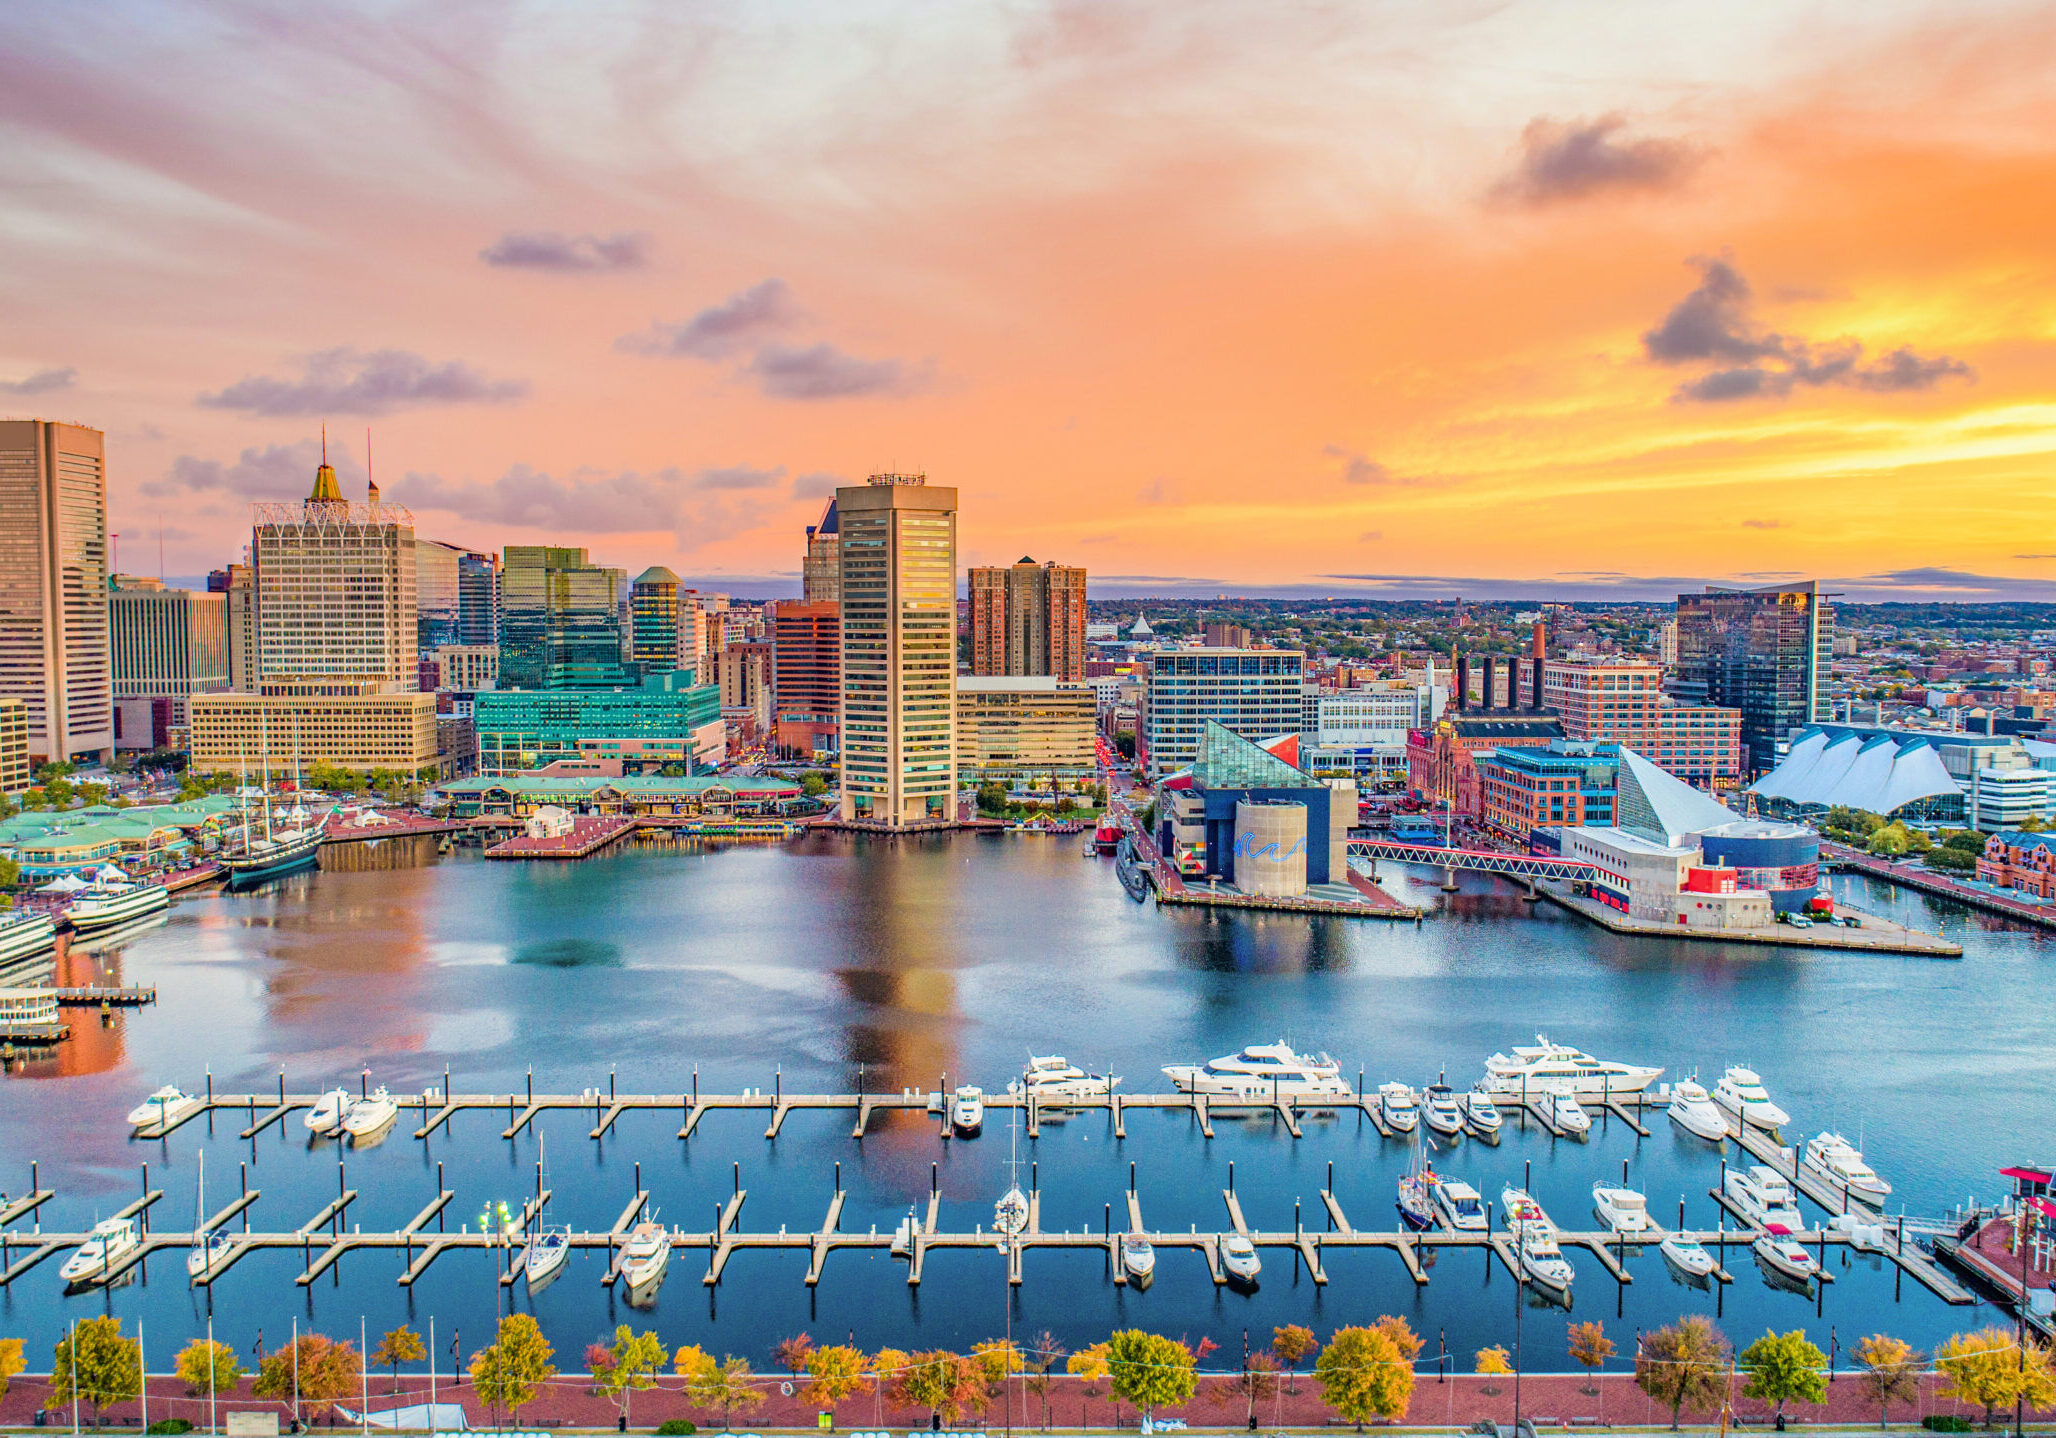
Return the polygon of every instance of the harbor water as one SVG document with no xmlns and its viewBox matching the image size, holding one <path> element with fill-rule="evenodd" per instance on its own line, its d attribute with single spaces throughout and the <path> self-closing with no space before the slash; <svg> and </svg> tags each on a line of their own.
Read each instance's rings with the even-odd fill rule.
<svg viewBox="0 0 2056 1438">
<path fill-rule="evenodd" d="M 475 1092 L 690 1091 L 856 1092 L 975 1083 L 1000 1091 L 1030 1053 L 1061 1053 L 1142 1093 L 1169 1087 L 1158 1070 L 1278 1038 L 1335 1056 L 1352 1080 L 1473 1083 L 1487 1054 L 1542 1034 L 1601 1055 L 1714 1079 L 1728 1063 L 1751 1064 L 1793 1118 L 1788 1143 L 1832 1126 L 1855 1140 L 1896 1191 L 1889 1211 L 1931 1216 L 2000 1191 L 1999 1167 L 2048 1159 L 2056 1035 L 2045 970 L 2056 944 L 2033 930 L 1850 877 L 1835 882 L 1850 901 L 1962 942 L 1961 960 L 1663 942 L 1612 935 L 1484 875 L 1446 896 L 1426 871 L 1387 878 L 1406 900 L 1436 910 L 1421 924 L 1155 908 L 1129 900 L 1106 860 L 1081 858 L 1075 839 L 965 835 L 907 840 L 815 836 L 788 847 L 632 847 L 577 864 L 500 864 L 461 854 L 417 869 L 302 874 L 247 894 L 185 896 L 164 919 L 107 943 L 82 978 L 156 987 L 155 1006 L 110 1016 L 71 1010 L 77 1037 L 0 1081 L 0 1190 L 25 1192 L 32 1160 L 58 1197 L 38 1215 L 45 1231 L 81 1231 L 137 1196 L 148 1163 L 155 1230 L 190 1230 L 203 1149 L 209 1212 L 253 1186 L 252 1228 L 297 1229 L 348 1183 L 347 1227 L 398 1230 L 447 1182 L 450 1230 L 550 1185 L 549 1222 L 592 1231 L 611 1226 L 640 1177 L 662 1222 L 703 1233 L 740 1178 L 744 1232 L 810 1231 L 821 1225 L 841 1163 L 844 1231 L 887 1233 L 939 1183 L 943 1230 L 985 1228 L 1009 1179 L 1008 1114 L 993 1110 L 979 1138 L 943 1143 L 934 1119 L 884 1114 L 858 1142 L 849 1111 L 794 1112 L 771 1142 L 761 1112 L 710 1112 L 683 1144 L 676 1112 L 629 1112 L 594 1142 L 591 1111 L 546 1113 L 511 1141 L 502 1114 L 466 1113 L 425 1141 L 410 1110 L 381 1144 L 358 1150 L 309 1139 L 298 1114 L 243 1142 L 244 1113 L 220 1112 L 152 1143 L 132 1139 L 121 1115 L 161 1083 L 233 1093 L 370 1085 Z M 158 1254 L 132 1282 L 66 1297 L 52 1260 L 0 1293 L 0 1335 L 25 1337 L 35 1367 L 70 1319 L 107 1311 L 145 1324 L 154 1368 L 207 1324 L 243 1352 L 310 1327 L 342 1338 L 435 1319 L 441 1368 L 482 1344 L 506 1306 L 534 1311 L 564 1362 L 624 1321 L 768 1367 L 770 1345 L 791 1333 L 916 1349 L 1050 1330 L 1072 1349 L 1129 1325 L 1239 1349 L 1284 1322 L 1330 1328 L 1398 1312 L 1466 1372 L 1477 1348 L 1520 1337 L 1529 1368 L 1563 1368 L 1567 1321 L 1599 1318 L 1627 1355 L 1635 1332 L 1702 1310 L 1738 1339 L 1801 1326 L 1842 1352 L 1879 1330 L 1923 1345 L 1995 1318 L 1990 1307 L 1950 1307 L 1879 1259 L 1828 1250 L 1833 1282 L 1811 1297 L 1768 1285 L 1745 1247 L 1732 1247 L 1725 1291 L 1682 1286 L 1654 1251 L 1630 1259 L 1626 1288 L 1580 1249 L 1572 1311 L 1527 1298 L 1485 1252 L 1442 1253 L 1419 1288 L 1391 1252 L 1330 1250 L 1323 1289 L 1282 1249 L 1266 1249 L 1256 1290 L 1216 1289 L 1198 1253 L 1164 1249 L 1147 1292 L 1115 1287 L 1100 1252 L 1030 1252 L 1011 1295 L 999 1251 L 932 1251 L 918 1289 L 885 1253 L 837 1252 L 809 1291 L 804 1250 L 735 1254 L 718 1287 L 703 1285 L 704 1250 L 678 1250 L 653 1308 L 638 1313 L 601 1285 L 605 1254 L 580 1252 L 540 1295 L 498 1286 L 496 1256 L 455 1250 L 404 1290 L 398 1252 L 352 1253 L 303 1290 L 299 1249 L 246 1256 L 211 1293 L 187 1287 L 182 1253 Z M 1019 1140 L 1020 1182 L 1039 1181 L 1044 1230 L 1122 1227 L 1131 1163 L 1149 1228 L 1223 1232 L 1229 1170 L 1252 1228 L 1325 1230 L 1328 1180 L 1357 1228 L 1395 1228 L 1394 1185 L 1411 1152 L 1358 1117 L 1307 1118 L 1296 1141 L 1275 1117 L 1217 1119 L 1209 1142 L 1187 1112 L 1136 1110 L 1119 1142 L 1104 1112 L 1046 1120 L 1038 1141 Z M 1608 1118 L 1581 1144 L 1513 1123 L 1496 1149 L 1464 1139 L 1432 1159 L 1491 1198 L 1524 1175 L 1561 1227 L 1592 1230 L 1590 1186 L 1628 1172 L 1660 1223 L 1713 1228 L 1722 1152 L 1649 1113 L 1647 1138 Z"/>
</svg>

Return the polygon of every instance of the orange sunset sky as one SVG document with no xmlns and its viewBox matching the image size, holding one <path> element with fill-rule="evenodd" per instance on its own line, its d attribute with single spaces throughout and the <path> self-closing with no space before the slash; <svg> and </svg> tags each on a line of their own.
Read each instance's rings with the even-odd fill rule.
<svg viewBox="0 0 2056 1438">
<path fill-rule="evenodd" d="M 918 468 L 961 491 L 963 563 L 1053 558 L 1090 567 L 1097 593 L 1663 594 L 1697 581 L 1816 575 L 1855 597 L 2056 598 L 2048 500 L 2056 463 L 2056 9 L 2045 3 L 1630 3 L 954 0 L 943 3 L 231 3 L 22 0 L 0 9 L 0 408 L 104 428 L 122 568 L 180 576 L 239 557 L 251 500 L 304 494 L 324 420 L 347 490 L 362 491 L 366 426 L 384 495 L 413 507 L 419 534 L 482 549 L 548 540 L 746 592 L 796 592 L 800 534 L 830 487 L 882 468 Z"/>
</svg>

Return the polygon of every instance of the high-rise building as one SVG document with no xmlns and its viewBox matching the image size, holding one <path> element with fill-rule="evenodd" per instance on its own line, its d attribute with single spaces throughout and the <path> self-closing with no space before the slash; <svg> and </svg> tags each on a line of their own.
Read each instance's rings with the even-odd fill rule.
<svg viewBox="0 0 2056 1438">
<path fill-rule="evenodd" d="M 258 687 L 256 591 L 254 573 L 249 565 L 231 564 L 225 570 L 209 575 L 209 589 L 224 594 L 225 630 L 230 690 L 255 693 Z"/>
<path fill-rule="evenodd" d="M 840 596 L 838 547 L 839 543 L 838 511 L 835 500 L 830 498 L 819 524 L 807 527 L 802 576 L 802 601 L 806 603 L 837 602 Z"/>
<path fill-rule="evenodd" d="M 1808 724 L 1833 719 L 1820 682 L 1832 666 L 1833 611 L 1821 603 L 1815 582 L 1798 585 L 1751 590 L 1710 589 L 1704 594 L 1679 596 L 1676 613 L 1677 666 L 1668 687 L 1682 701 L 1740 709 L 1745 769 L 1751 776 L 1766 772 L 1777 764 L 1779 745 Z"/>
<path fill-rule="evenodd" d="M 975 567 L 969 571 L 973 674 L 981 676 L 1047 676 L 1074 682 L 1084 678 L 1086 570 L 1050 563 L 1039 565 L 1026 556 L 1011 567 Z"/>
<path fill-rule="evenodd" d="M 104 436 L 97 430 L 41 420 L 0 420 L 0 692 L 26 701 L 30 756 L 38 763 L 106 753 L 114 744 L 107 605 L 108 557 Z"/>
<path fill-rule="evenodd" d="M 719 675 L 721 704 L 724 709 L 756 708 L 769 705 L 773 654 L 771 641 L 749 640 L 729 644 L 722 653 Z M 767 722 L 769 710 L 764 708 Z"/>
<path fill-rule="evenodd" d="M 634 686 L 641 673 L 630 657 L 632 636 L 626 613 L 631 590 L 624 571 L 591 564 L 585 548 L 512 545 L 505 550 L 501 572 L 500 687 L 539 690 Z"/>
<path fill-rule="evenodd" d="M 498 558 L 494 555 L 466 552 L 460 556 L 458 563 L 458 642 L 467 645 L 497 645 L 499 641 L 500 574 Z"/>
<path fill-rule="evenodd" d="M 783 754 L 803 759 L 834 752 L 837 746 L 840 682 L 840 605 L 830 601 L 784 602 L 772 607 L 773 659 L 772 669 L 774 746 Z"/>
<path fill-rule="evenodd" d="M 1187 648 L 1158 651 L 1151 655 L 1138 718 L 1139 754 L 1155 776 L 1195 762 L 1206 723 L 1212 719 L 1243 738 L 1259 741 L 1300 730 L 1304 656 L 1302 651 Z"/>
<path fill-rule="evenodd" d="M 499 777 L 577 759 L 619 762 L 627 772 L 717 763 L 723 755 L 724 735 L 717 686 L 681 684 L 679 674 L 669 671 L 646 678 L 640 686 L 603 690 L 487 691 L 477 695 L 473 713 L 479 774 Z"/>
<path fill-rule="evenodd" d="M 417 539 L 415 547 L 416 568 L 417 644 L 418 653 L 425 654 L 438 647 L 459 642 L 461 627 L 461 599 L 460 566 L 468 551 L 439 541 Z"/>
<path fill-rule="evenodd" d="M 431 778 L 441 777 L 435 694 L 415 692 L 345 692 L 341 685 L 322 684 L 268 686 L 264 694 L 221 692 L 194 696 L 190 702 L 190 766 L 197 772 L 255 771 L 268 753 L 274 770 L 294 760 L 304 767 L 323 764 L 362 773 L 380 770 Z"/>
<path fill-rule="evenodd" d="M 193 695 L 227 689 L 230 677 L 226 619 L 228 595 L 163 588 L 157 580 L 146 586 L 118 586 L 109 593 L 112 685 L 116 701 L 170 699 L 172 726 L 182 729 L 189 723 L 188 702 Z"/>
<path fill-rule="evenodd" d="M 666 566 L 651 566 L 633 581 L 631 599 L 632 655 L 644 674 L 697 669 L 697 622 L 681 625 L 681 591 L 678 576 Z"/>
<path fill-rule="evenodd" d="M 957 490 L 928 486 L 924 475 L 877 474 L 865 484 L 837 490 L 842 651 L 842 820 L 892 827 L 955 820 L 954 714 Z"/>
<path fill-rule="evenodd" d="M 325 454 L 309 497 L 300 503 L 257 502 L 253 507 L 252 559 L 255 576 L 257 683 L 261 691 L 285 694 L 407 692 L 417 688 L 418 660 L 415 535 L 410 511 L 381 501 L 374 490 L 364 504 L 345 501 Z"/>
</svg>

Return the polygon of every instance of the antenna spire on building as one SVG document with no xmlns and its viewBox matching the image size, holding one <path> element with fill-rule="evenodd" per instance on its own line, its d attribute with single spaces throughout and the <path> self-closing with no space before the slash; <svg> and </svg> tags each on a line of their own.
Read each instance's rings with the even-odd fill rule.
<svg viewBox="0 0 2056 1438">
<path fill-rule="evenodd" d="M 367 425 L 366 434 L 366 460 L 368 501 L 373 504 L 377 504 L 380 499 L 380 493 L 372 473 L 371 440 L 371 431 Z"/>
<path fill-rule="evenodd" d="M 325 422 L 321 429 L 321 463 L 317 470 L 313 489 L 309 497 L 309 503 L 324 502 L 341 503 L 342 498 L 333 467 L 329 464 L 326 449 Z"/>
</svg>

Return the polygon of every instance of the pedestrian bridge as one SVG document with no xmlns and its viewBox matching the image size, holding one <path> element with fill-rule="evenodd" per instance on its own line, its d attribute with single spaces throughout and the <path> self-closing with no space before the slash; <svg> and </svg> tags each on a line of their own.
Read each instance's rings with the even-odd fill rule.
<svg viewBox="0 0 2056 1438">
<path fill-rule="evenodd" d="M 1349 853 L 1358 857 L 1402 863 L 1494 873 L 1527 880 L 1554 879 L 1591 881 L 1596 878 L 1596 869 L 1590 864 L 1545 856 L 1473 850 L 1373 839 L 1351 839 L 1348 843 Z"/>
</svg>

